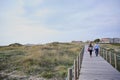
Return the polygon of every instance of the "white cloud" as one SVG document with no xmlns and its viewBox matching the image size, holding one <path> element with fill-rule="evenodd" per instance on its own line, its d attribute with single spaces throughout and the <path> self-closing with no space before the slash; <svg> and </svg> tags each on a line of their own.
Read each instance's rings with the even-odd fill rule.
<svg viewBox="0 0 120 80">
<path fill-rule="evenodd" d="M 43 8 L 45 9 L 39 9 L 35 12 L 34 13 L 32 16 L 37 17 L 47 17 L 54 12 L 54 11 L 47 8 Z"/>
<path fill-rule="evenodd" d="M 23 3 L 25 3 L 21 0 L 22 1 L 18 0 L 20 1 L 16 2 L 16 5 L 13 5 L 9 7 L 4 11 L 2 11 L 3 14 L 0 13 L 0 17 L 1 17 L 0 21 L 2 21 L 2 29 L 0 29 L 1 34 L 0 35 L 1 40 L 0 42 L 6 43 L 9 42 L 7 43 L 14 42 L 23 42 L 21 43 L 28 42 L 34 42 L 32 43 L 36 42 L 37 44 L 37 41 L 41 40 L 45 40 L 49 39 L 49 38 L 57 35 L 58 33 L 59 35 L 59 31 L 54 30 L 46 28 L 47 27 L 43 24 L 37 23 L 36 25 L 37 20 L 31 20 L 25 16 L 23 16 L 25 13 L 24 7 Z M 51 12 L 47 9 L 44 9 L 41 11 L 36 12 L 35 16 L 39 16 L 41 17 L 49 14 Z M 33 4 L 32 3 L 30 4 L 35 5 L 39 3 L 37 2 L 41 3 L 42 0 L 36 0 L 35 2 L 33 1 L 32 0 Z M 10 40 L 7 40 L 8 39 Z M 6 41 L 8 42 L 5 42 Z"/>
<path fill-rule="evenodd" d="M 57 31 L 48 29 L 43 26 L 38 25 L 34 26 L 36 25 L 33 26 L 29 25 L 19 25 L 17 26 L 18 25 L 11 27 L 9 31 L 7 31 L 9 36 L 10 35 L 12 34 L 14 37 L 18 36 L 19 35 L 23 35 L 20 37 L 28 38 L 29 37 L 33 38 L 32 37 L 34 38 L 39 36 L 39 38 L 43 37 L 41 38 L 47 37 L 51 35 L 57 34 L 59 32 Z M 9 33 L 10 33 L 10 34 L 9 34 Z"/>
<path fill-rule="evenodd" d="M 108 33 L 113 34 L 114 32 L 118 32 L 120 28 L 119 29 L 120 13 L 118 7 L 113 3 L 112 5 L 112 1 L 110 4 L 107 0 L 106 2 L 100 1 L 96 4 L 97 0 L 87 1 L 87 2 L 83 0 L 82 1 L 81 3 L 76 3 L 80 1 L 75 1 L 74 0 L 75 4 L 71 5 L 73 1 L 70 1 L 67 4 L 63 5 L 64 4 L 61 0 L 59 4 L 59 1 L 55 1 L 53 0 L 45 3 L 43 0 L 13 0 L 12 3 L 8 4 L 9 5 L 4 5 L 4 7 L 0 8 L 0 33 L 0 42 L 6 43 L 8 41 L 13 42 L 17 41 L 18 42 L 31 42 L 36 43 L 42 40 L 42 41 L 46 40 L 47 41 L 51 40 L 52 41 L 54 40 L 59 41 L 59 40 L 63 41 L 77 40 L 81 39 L 84 40 L 89 38 L 93 39 L 92 38 L 96 37 L 96 34 L 98 34 L 97 36 L 103 35 Z"/>
<path fill-rule="evenodd" d="M 79 11 L 68 16 L 68 20 L 67 18 L 68 21 L 67 21 L 69 25 L 69 22 L 73 22 L 72 23 L 72 24 L 70 23 L 71 26 L 73 24 L 74 27 L 75 25 L 78 30 L 78 28 L 82 29 L 80 28 L 90 27 L 94 27 L 92 28 L 97 27 L 104 27 L 102 26 L 107 27 L 113 26 L 111 27 L 115 26 L 114 27 L 117 25 L 119 25 L 120 21 L 120 12 L 118 8 L 119 7 L 111 3 L 106 2 L 102 3 L 104 2 L 100 2 L 100 3 L 96 5 L 97 4 L 91 5 L 95 7 L 90 8 L 87 8 L 87 10 L 80 9 Z M 82 6 L 83 8 L 83 5 Z"/>
<path fill-rule="evenodd" d="M 23 1 L 25 5 L 29 6 L 33 6 L 34 7 L 39 5 L 43 3 L 43 0 L 21 0 Z"/>
<path fill-rule="evenodd" d="M 49 39 L 51 38 L 58 35 L 59 34 L 61 33 L 58 31 L 45 28 L 45 26 L 35 25 L 13 25 L 15 26 L 11 25 L 13 26 L 9 25 L 12 26 L 7 28 L 7 29 L 2 30 L 1 35 L 0 33 L 0 38 L 2 38 L 2 40 L 8 39 L 9 37 L 10 42 L 11 40 L 13 44 L 15 42 L 26 43 L 30 43 L 28 42 L 34 43 L 38 43 L 38 40 L 40 44 L 41 41 L 47 40 L 51 40 Z M 3 42 L 5 41 L 0 41 Z"/>
</svg>

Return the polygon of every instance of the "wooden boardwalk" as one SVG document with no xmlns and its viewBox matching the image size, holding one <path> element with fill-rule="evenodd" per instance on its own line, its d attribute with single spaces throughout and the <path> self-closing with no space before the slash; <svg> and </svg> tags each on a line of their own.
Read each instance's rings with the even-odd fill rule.
<svg viewBox="0 0 120 80">
<path fill-rule="evenodd" d="M 85 46 L 85 48 L 83 58 L 81 69 L 80 73 L 79 80 L 120 80 L 120 72 L 119 72 L 114 68 L 106 61 L 100 56 L 96 57 L 94 51 L 91 58 L 87 50 L 87 46 Z"/>
</svg>

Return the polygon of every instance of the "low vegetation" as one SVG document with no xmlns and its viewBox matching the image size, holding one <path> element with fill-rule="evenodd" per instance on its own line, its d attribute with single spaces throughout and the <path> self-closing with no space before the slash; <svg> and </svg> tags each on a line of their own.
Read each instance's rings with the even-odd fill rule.
<svg viewBox="0 0 120 80">
<path fill-rule="evenodd" d="M 101 44 L 101 47 L 103 47 L 109 50 L 113 50 L 114 51 L 119 55 L 120 55 L 120 43 L 114 43 L 110 44 Z"/>
<path fill-rule="evenodd" d="M 41 45 L 27 46 L 19 44 L 12 44 L 8 46 L 0 47 L 0 78 L 2 79 L 7 78 L 3 76 L 8 76 L 8 74 L 10 75 L 14 75 L 13 79 L 15 76 L 15 80 L 18 78 L 25 78 L 27 80 L 31 76 L 39 78 L 44 78 L 49 79 L 56 78 L 56 80 L 61 80 L 65 79 L 65 78 L 67 74 L 67 68 L 73 65 L 73 61 L 79 53 L 82 47 L 82 44 L 76 43 L 64 43 L 54 42 L 52 43 Z"/>
<path fill-rule="evenodd" d="M 101 47 L 103 47 L 109 51 L 110 52 L 112 52 L 111 57 L 111 62 L 112 66 L 115 66 L 114 55 L 115 52 L 117 56 L 116 55 L 117 66 L 117 70 L 120 71 L 120 44 L 116 43 L 113 44 L 101 44 Z M 107 57 L 109 58 L 109 56 Z M 108 52 L 108 54 L 109 54 L 109 53 Z M 108 60 L 109 60 L 110 59 L 108 59 Z"/>
</svg>

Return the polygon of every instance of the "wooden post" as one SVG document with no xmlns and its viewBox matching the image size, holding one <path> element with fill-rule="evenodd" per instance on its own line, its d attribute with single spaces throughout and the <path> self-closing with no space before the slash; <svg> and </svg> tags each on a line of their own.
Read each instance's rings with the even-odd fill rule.
<svg viewBox="0 0 120 80">
<path fill-rule="evenodd" d="M 106 55 L 105 50 L 104 48 L 104 59 L 106 59 Z"/>
<path fill-rule="evenodd" d="M 102 53 L 102 49 L 100 47 L 100 56 L 103 56 L 101 55 Z"/>
<path fill-rule="evenodd" d="M 109 63 L 109 57 L 110 59 L 109 54 L 109 49 L 107 52 L 107 60 Z"/>
<path fill-rule="evenodd" d="M 77 80 L 79 77 L 79 55 L 77 58 Z"/>
<path fill-rule="evenodd" d="M 114 53 L 114 55 L 115 67 L 117 70 L 117 60 L 116 53 Z"/>
<path fill-rule="evenodd" d="M 105 50 L 103 48 L 103 58 L 105 58 Z"/>
<path fill-rule="evenodd" d="M 105 61 L 106 59 L 107 53 L 106 52 L 106 48 L 105 50 Z"/>
<path fill-rule="evenodd" d="M 109 53 L 109 60 L 110 64 L 112 64 L 111 59 L 112 59 L 111 56 L 111 50 Z"/>
<path fill-rule="evenodd" d="M 68 68 L 68 80 L 72 80 L 72 69 L 70 68 Z"/>
<path fill-rule="evenodd" d="M 82 54 L 83 50 L 80 54 L 80 67 L 81 69 L 82 60 L 82 56 L 83 52 Z"/>
<path fill-rule="evenodd" d="M 107 54 L 107 50 L 105 50 L 106 58 L 106 62 L 108 58 Z"/>
<path fill-rule="evenodd" d="M 102 52 L 103 54 L 103 49 L 101 47 L 100 49 L 100 53 L 103 58 Z"/>
<path fill-rule="evenodd" d="M 81 52 L 79 55 L 79 71 L 81 67 Z"/>
<path fill-rule="evenodd" d="M 83 47 L 81 54 L 81 65 L 82 63 L 83 56 L 84 50 L 84 49 Z"/>
<path fill-rule="evenodd" d="M 103 52 L 104 52 L 102 47 L 102 58 L 104 56 Z"/>
<path fill-rule="evenodd" d="M 100 50 L 100 54 L 99 54 L 101 57 L 101 47 Z"/>
<path fill-rule="evenodd" d="M 77 80 L 77 69 L 76 64 L 76 60 L 74 60 L 74 80 Z"/>
</svg>

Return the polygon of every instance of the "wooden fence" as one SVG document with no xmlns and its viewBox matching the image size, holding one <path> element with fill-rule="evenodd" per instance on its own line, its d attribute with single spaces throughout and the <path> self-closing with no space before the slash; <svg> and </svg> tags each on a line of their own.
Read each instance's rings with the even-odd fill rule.
<svg viewBox="0 0 120 80">
<path fill-rule="evenodd" d="M 120 54 L 119 56 L 118 52 L 113 51 L 115 50 L 110 49 L 100 48 L 100 55 L 108 62 L 115 68 L 119 71 L 120 71 Z"/>
<path fill-rule="evenodd" d="M 84 49 L 83 47 L 81 51 L 75 60 L 74 59 L 74 63 L 72 67 L 70 68 L 68 68 L 68 74 L 66 80 L 77 80 L 79 78 L 80 72 L 82 61 L 84 50 Z"/>
</svg>

